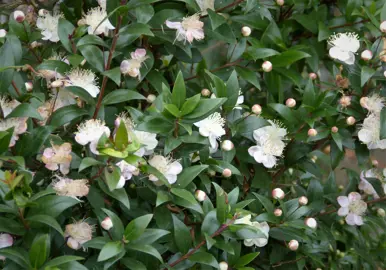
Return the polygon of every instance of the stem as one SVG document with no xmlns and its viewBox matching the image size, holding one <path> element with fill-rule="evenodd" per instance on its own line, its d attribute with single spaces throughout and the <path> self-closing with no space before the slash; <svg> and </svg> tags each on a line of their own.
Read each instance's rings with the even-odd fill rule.
<svg viewBox="0 0 386 270">
<path fill-rule="evenodd" d="M 21 96 L 21 94 L 18 88 L 13 80 L 12 79 L 12 83 L 11 81 L 13 87 L 15 90 L 18 96 Z"/>
<path fill-rule="evenodd" d="M 371 21 L 369 19 L 365 19 L 357 22 L 352 23 L 348 23 L 344 24 L 331 27 L 328 28 L 331 30 L 344 27 L 351 26 L 358 24 L 359 24 L 367 22 Z"/>
<path fill-rule="evenodd" d="M 20 218 L 22 222 L 25 229 L 28 230 L 30 229 L 28 228 L 30 228 L 28 224 L 24 218 L 24 216 L 22 210 L 19 208 L 18 210 Z"/>
<path fill-rule="evenodd" d="M 206 240 L 204 240 L 197 245 L 197 246 L 174 262 L 169 264 L 169 267 L 173 267 L 180 263 L 181 262 L 187 259 L 192 255 L 204 245 L 206 244 Z M 238 215 L 235 215 L 228 223 L 224 224 L 214 233 L 209 237 L 213 238 L 219 235 L 224 231 L 232 224 L 233 224 Z M 165 270 L 169 269 L 167 268 L 163 269 Z"/>
<path fill-rule="evenodd" d="M 305 256 L 301 256 L 303 257 L 300 257 L 294 260 L 280 262 L 276 264 L 275 264 L 272 266 L 273 268 L 278 267 L 284 264 L 287 264 L 294 263 L 301 260 L 302 259 L 307 257 Z"/>
<path fill-rule="evenodd" d="M 179 126 L 179 119 L 176 119 L 175 123 L 174 136 L 176 138 L 178 138 Z"/>
<path fill-rule="evenodd" d="M 118 19 L 117 25 L 114 32 L 114 36 L 109 54 L 108 60 L 106 64 L 105 69 L 106 71 L 110 69 L 111 61 L 112 63 L 113 54 L 115 50 L 117 42 L 119 35 L 119 31 L 122 21 L 122 16 L 119 16 Z M 96 107 L 96 108 L 93 115 L 93 119 L 96 119 L 97 116 L 103 99 L 104 94 L 108 79 L 109 78 L 105 75 L 103 78 L 101 89 Z"/>
<path fill-rule="evenodd" d="M 219 13 L 225 10 L 234 6 L 236 6 L 245 0 L 238 0 L 224 7 L 220 8 L 214 11 L 217 13 Z M 202 18 L 209 16 L 207 15 L 204 15 L 202 16 L 199 17 Z"/>
</svg>

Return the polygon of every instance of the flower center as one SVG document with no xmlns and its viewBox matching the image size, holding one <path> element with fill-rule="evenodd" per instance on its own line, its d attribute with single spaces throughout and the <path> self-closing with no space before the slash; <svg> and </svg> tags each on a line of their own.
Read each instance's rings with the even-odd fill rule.
<svg viewBox="0 0 386 270">
<path fill-rule="evenodd" d="M 365 212 L 367 208 L 367 204 L 364 201 L 360 200 L 356 200 L 358 201 L 351 202 L 349 206 L 349 211 L 353 213 L 354 214 L 359 215 L 363 215 Z"/>
</svg>

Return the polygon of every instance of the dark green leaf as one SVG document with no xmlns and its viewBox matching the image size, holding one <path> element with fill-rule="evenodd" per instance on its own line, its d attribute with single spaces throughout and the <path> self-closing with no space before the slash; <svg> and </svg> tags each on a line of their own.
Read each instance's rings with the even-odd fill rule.
<svg viewBox="0 0 386 270">
<path fill-rule="evenodd" d="M 125 229 L 124 236 L 127 241 L 132 241 L 140 237 L 145 230 L 149 224 L 153 216 L 152 214 L 148 214 L 143 216 L 142 216 L 135 219 L 130 222 Z"/>
<path fill-rule="evenodd" d="M 26 117 L 35 118 L 39 120 L 43 120 L 41 116 L 37 111 L 36 109 L 32 107 L 33 106 L 27 103 L 22 103 L 13 110 L 7 117 L 7 118 L 20 117 Z"/>
<path fill-rule="evenodd" d="M 208 165 L 195 165 L 197 166 L 192 166 L 185 169 L 178 175 L 177 182 L 177 186 L 180 188 L 184 188 L 190 184 L 202 171 L 208 168 Z"/>
<path fill-rule="evenodd" d="M 106 95 L 103 99 L 103 100 L 102 104 L 107 105 L 109 105 L 124 102 L 137 99 L 146 99 L 146 98 L 137 92 L 131 90 L 123 89 L 117 89 Z"/>
<path fill-rule="evenodd" d="M 289 50 L 285 52 L 284 52 L 279 55 L 273 56 L 271 60 L 271 62 L 274 68 L 277 67 L 284 67 L 290 65 L 295 62 L 300 60 L 304 58 L 311 57 L 310 55 L 301 51 Z"/>
<path fill-rule="evenodd" d="M 123 246 L 122 241 L 117 241 L 115 242 L 109 242 L 106 244 L 104 246 L 99 254 L 98 258 L 98 262 L 104 261 L 109 259 L 120 253 L 124 250 Z"/>
<path fill-rule="evenodd" d="M 376 71 L 373 69 L 367 66 L 363 66 L 361 72 L 361 87 L 363 87 L 370 78 L 374 75 Z"/>
<path fill-rule="evenodd" d="M 45 269 L 48 267 L 52 267 L 57 266 L 70 262 L 80 260 L 84 260 L 84 258 L 82 257 L 69 255 L 65 255 L 63 256 L 62 256 L 54 258 L 46 263 L 45 265 L 44 263 L 43 269 Z"/>
<path fill-rule="evenodd" d="M 105 68 L 104 64 L 103 60 L 104 61 L 103 53 L 97 46 L 93 45 L 89 45 L 87 46 L 83 46 L 79 48 L 80 51 L 87 61 L 89 63 L 97 70 L 100 72 L 103 72 Z"/>
<path fill-rule="evenodd" d="M 218 268 L 219 266 L 217 261 L 213 255 L 209 253 L 201 251 L 199 251 L 190 256 L 189 259 L 190 261 L 195 262 L 202 264 L 211 266 L 215 268 Z"/>
<path fill-rule="evenodd" d="M 68 52 L 72 53 L 73 52 L 70 38 L 73 34 L 75 27 L 68 21 L 63 18 L 60 18 L 59 21 L 58 26 L 58 30 L 57 28 L 59 38 L 61 42 Z"/>
<path fill-rule="evenodd" d="M 175 106 L 179 109 L 181 108 L 185 101 L 186 97 L 186 91 L 184 79 L 182 73 L 183 72 L 179 72 L 175 81 L 175 83 L 172 92 L 172 101 Z"/>
<path fill-rule="evenodd" d="M 49 226 L 53 228 L 57 231 L 62 235 L 64 235 L 64 233 L 61 227 L 57 221 L 56 220 L 56 219 L 51 216 L 46 215 L 42 215 L 38 214 L 39 215 L 30 216 L 27 218 L 25 219 L 33 222 L 42 223 Z"/>
<path fill-rule="evenodd" d="M 29 256 L 31 264 L 34 269 L 37 269 L 41 267 L 47 259 L 50 253 L 50 247 L 51 243 L 50 242 L 50 238 L 48 234 L 43 234 L 45 235 L 37 235 L 35 238 L 29 251 Z"/>
<path fill-rule="evenodd" d="M 56 127 L 62 127 L 63 125 L 68 123 L 75 119 L 88 114 L 89 113 L 85 110 L 80 108 L 76 105 L 70 105 L 61 108 L 55 111 L 52 115 L 50 123 Z"/>
<path fill-rule="evenodd" d="M 189 229 L 187 226 L 174 215 L 172 215 L 173 220 L 174 234 L 174 240 L 177 246 L 179 251 L 186 254 L 191 247 L 192 245 L 192 240 Z"/>
</svg>

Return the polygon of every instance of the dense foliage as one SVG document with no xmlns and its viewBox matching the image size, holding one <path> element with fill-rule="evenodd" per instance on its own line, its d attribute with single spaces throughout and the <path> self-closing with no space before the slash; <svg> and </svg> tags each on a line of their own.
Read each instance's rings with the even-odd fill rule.
<svg viewBox="0 0 386 270">
<path fill-rule="evenodd" d="M 151 269 L 386 269 L 385 201 L 386 173 L 378 160 L 369 157 L 375 149 L 386 149 L 386 5 L 383 0 L 276 0 L 61 0 L 17 1 L 1 3 L 0 56 L 0 161 L 0 267 L 5 270 L 22 269 L 129 269 L 136 270 Z M 349 154 L 351 169 L 342 164 Z M 336 178 L 337 170 L 345 170 L 344 177 Z"/>
</svg>

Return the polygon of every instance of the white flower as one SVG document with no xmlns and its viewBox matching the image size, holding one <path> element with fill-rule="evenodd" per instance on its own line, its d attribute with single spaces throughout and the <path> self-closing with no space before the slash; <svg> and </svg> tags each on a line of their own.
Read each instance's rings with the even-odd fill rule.
<svg viewBox="0 0 386 270">
<path fill-rule="evenodd" d="M 131 179 L 133 175 L 138 175 L 139 173 L 139 169 L 123 160 L 115 164 L 120 168 L 121 174 L 121 176 L 116 188 L 118 189 L 123 187 L 126 181 Z"/>
<path fill-rule="evenodd" d="M 112 221 L 110 217 L 106 217 L 101 223 L 101 227 L 106 230 L 110 230 L 113 226 L 113 225 Z"/>
<path fill-rule="evenodd" d="M 217 151 L 218 146 L 217 139 L 226 134 L 225 129 L 223 128 L 225 123 L 225 119 L 221 117 L 221 113 L 215 112 L 206 118 L 198 122 L 194 123 L 194 125 L 198 127 L 200 135 L 209 138 L 210 145 L 212 149 L 216 149 Z"/>
<path fill-rule="evenodd" d="M 110 135 L 110 128 L 106 127 L 104 122 L 100 120 L 92 119 L 91 119 L 84 122 L 78 126 L 78 130 L 75 134 L 75 139 L 79 144 L 84 145 L 90 143 L 90 150 L 95 154 L 99 155 L 99 153 L 97 149 L 98 142 L 102 135 L 105 133 L 108 138 Z"/>
<path fill-rule="evenodd" d="M 338 213 L 339 216 L 346 216 L 345 221 L 346 219 L 347 224 L 352 225 L 359 225 L 357 226 L 363 225 L 363 221 L 362 216 L 366 212 L 367 208 L 367 204 L 361 199 L 361 195 L 359 193 L 355 192 L 351 192 L 348 196 L 340 196 L 336 199 L 341 207 L 339 208 Z"/>
<path fill-rule="evenodd" d="M 358 35 L 354 33 L 339 33 L 331 36 L 328 43 L 332 46 L 329 51 L 329 55 L 334 59 L 337 59 L 349 65 L 354 64 L 355 60 L 355 54 L 358 50 L 360 46 Z"/>
<path fill-rule="evenodd" d="M 77 179 L 75 180 L 64 177 L 59 177 L 61 176 L 56 175 L 56 180 L 53 181 L 52 184 L 53 189 L 55 190 L 57 195 L 62 196 L 66 196 L 71 197 L 78 200 L 78 198 L 83 197 L 88 195 L 89 191 L 88 180 L 86 179 Z"/>
<path fill-rule="evenodd" d="M 10 147 L 14 146 L 19 138 L 19 135 L 25 133 L 27 129 L 27 118 L 10 118 L 6 119 L 0 120 L 0 131 L 5 131 L 11 128 L 14 128 L 12 137 L 9 146 Z"/>
<path fill-rule="evenodd" d="M 380 137 L 380 118 L 379 114 L 369 114 L 364 120 L 361 128 L 358 133 L 358 137 L 360 141 L 361 141 L 367 145 L 368 149 L 386 149 L 386 139 L 381 140 Z"/>
<path fill-rule="evenodd" d="M 214 9 L 214 4 L 215 0 L 196 0 L 196 2 L 200 8 L 201 12 L 202 15 L 206 15 L 207 13 L 207 9 L 209 9 L 214 10 L 215 8 Z"/>
<path fill-rule="evenodd" d="M 42 14 L 44 16 L 39 16 L 36 23 L 37 28 L 41 30 L 42 38 L 44 40 L 49 40 L 52 42 L 58 42 L 59 40 L 58 31 L 58 27 L 59 19 L 64 17 L 63 16 L 62 14 L 57 14 L 51 15 L 51 14 L 47 12 L 48 13 Z"/>
<path fill-rule="evenodd" d="M 139 77 L 140 80 L 141 78 L 140 69 L 145 60 L 149 58 L 146 54 L 146 50 L 144 49 L 136 49 L 136 51 L 132 52 L 131 55 L 131 59 L 122 61 L 120 67 L 121 73 L 125 75 L 128 75 L 135 78 L 135 77 Z"/>
<path fill-rule="evenodd" d="M 108 19 L 104 20 L 107 16 L 107 13 L 105 9 L 101 7 L 95 7 L 97 8 L 90 9 L 87 13 L 78 24 L 81 24 L 88 25 L 88 34 L 91 35 L 96 34 L 94 35 L 99 35 L 103 33 L 107 36 L 110 29 L 111 30 L 115 29 L 115 28 Z"/>
<path fill-rule="evenodd" d="M 20 105 L 20 104 L 21 103 L 16 100 L 10 100 L 6 97 L 4 96 L 0 96 L 0 105 L 3 115 L 4 118 L 6 118 L 16 107 Z"/>
<path fill-rule="evenodd" d="M 287 133 L 286 128 L 281 128 L 279 123 L 276 123 L 270 120 L 267 121 L 272 125 L 263 127 L 258 129 L 253 132 L 253 136 L 256 141 L 257 145 L 253 146 L 248 149 L 248 153 L 254 158 L 256 162 L 261 163 L 266 167 L 271 168 L 276 165 L 276 157 L 281 156 L 285 147 L 285 143 L 283 141 Z"/>
<path fill-rule="evenodd" d="M 102 9 L 106 10 L 106 4 L 107 0 L 98 0 L 98 4 L 100 5 Z"/>
<path fill-rule="evenodd" d="M 177 29 L 176 36 L 176 40 L 181 41 L 192 43 L 194 39 L 199 40 L 201 40 L 205 38 L 203 29 L 204 23 L 199 20 L 199 15 L 197 14 L 191 15 L 193 16 L 183 18 L 182 22 L 173 22 L 166 20 L 166 24 L 169 28 L 176 29 Z"/>
<path fill-rule="evenodd" d="M 237 100 L 236 105 L 234 108 L 235 109 L 241 110 L 243 108 L 240 106 L 238 106 L 244 103 L 244 96 L 241 91 L 239 91 L 239 95 Z"/>
<path fill-rule="evenodd" d="M 97 84 L 95 74 L 90 70 L 85 70 L 78 68 L 74 68 L 68 75 L 67 73 L 68 79 L 64 79 L 64 85 L 67 86 L 75 86 L 80 87 L 87 91 L 92 97 L 96 97 L 99 94 L 100 90 Z"/>
<path fill-rule="evenodd" d="M 269 236 L 269 232 L 270 228 L 266 221 L 261 223 L 257 222 L 252 222 L 251 225 L 252 226 L 261 231 L 265 236 L 265 238 L 261 238 L 245 239 L 244 241 L 244 245 L 248 247 L 255 245 L 255 246 L 260 247 L 267 245 Z"/>
<path fill-rule="evenodd" d="M 367 178 L 378 178 L 378 176 L 372 171 L 374 170 L 369 170 L 365 171 L 362 171 L 360 175 L 360 178 L 361 180 L 358 186 L 359 190 L 362 190 L 365 194 L 372 195 L 375 199 L 379 198 L 379 196 L 374 188 L 366 179 Z"/>
<path fill-rule="evenodd" d="M 149 164 L 163 174 L 170 184 L 174 184 L 177 180 L 177 175 L 181 173 L 183 168 L 182 169 L 182 165 L 177 161 L 173 161 L 171 158 L 158 155 L 154 155 L 148 162 Z M 154 181 L 158 181 L 159 179 L 155 176 L 151 174 L 149 176 L 149 180 Z"/>
<path fill-rule="evenodd" d="M 373 95 L 369 97 L 365 97 L 361 103 L 361 105 L 365 108 L 371 113 L 375 114 L 379 114 L 382 110 L 385 105 L 385 99 L 382 97 L 376 94 L 373 94 Z"/>
<path fill-rule="evenodd" d="M 234 223 L 235 225 L 239 224 L 246 225 L 252 225 L 251 219 L 251 215 L 249 215 L 251 214 L 247 215 L 241 218 L 235 220 Z"/>
<path fill-rule="evenodd" d="M 13 245 L 13 239 L 11 235 L 6 233 L 2 233 L 4 234 L 0 234 L 0 249 L 3 248 L 9 247 Z M 5 260 L 6 258 L 4 256 L 0 256 L 0 260 Z"/>
<path fill-rule="evenodd" d="M 39 76 L 44 78 L 49 81 L 53 79 L 60 78 L 64 77 L 59 73 L 53 70 L 39 70 L 38 72 Z M 64 62 L 68 64 L 68 60 L 60 54 L 56 53 L 55 53 L 46 60 L 55 60 Z"/>
<path fill-rule="evenodd" d="M 45 149 L 43 153 L 42 160 L 46 165 L 44 166 L 48 169 L 52 171 L 55 171 L 59 169 L 62 174 L 67 174 L 69 173 L 70 165 L 72 158 L 71 154 L 72 148 L 70 143 L 65 143 L 61 145 L 58 145 L 52 144 L 52 147 L 48 148 Z"/>
<path fill-rule="evenodd" d="M 92 239 L 92 237 L 93 227 L 87 223 L 82 220 L 80 221 L 74 222 L 76 223 L 66 225 L 65 232 L 65 237 L 69 237 L 67 241 L 67 245 L 71 248 L 77 250 L 86 242 Z"/>
</svg>

